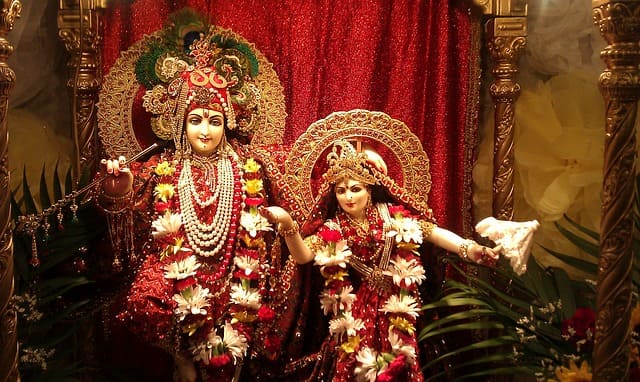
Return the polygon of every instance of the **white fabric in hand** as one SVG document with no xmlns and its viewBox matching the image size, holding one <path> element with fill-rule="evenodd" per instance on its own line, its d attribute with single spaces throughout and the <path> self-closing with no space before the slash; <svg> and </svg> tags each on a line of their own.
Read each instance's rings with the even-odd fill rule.
<svg viewBox="0 0 640 382">
<path fill-rule="evenodd" d="M 533 235 L 539 226 L 539 222 L 535 220 L 523 222 L 519 222 L 499 220 L 492 217 L 488 217 L 477 223 L 475 229 L 481 236 L 486 237 L 503 247 L 504 256 L 510 260 L 510 264 L 512 268 L 518 275 L 522 275 L 527 269 L 527 263 L 530 253 L 533 240 Z"/>
</svg>

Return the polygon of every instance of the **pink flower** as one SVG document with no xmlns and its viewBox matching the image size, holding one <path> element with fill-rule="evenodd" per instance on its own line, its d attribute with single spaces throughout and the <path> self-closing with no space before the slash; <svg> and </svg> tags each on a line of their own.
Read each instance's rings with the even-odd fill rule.
<svg viewBox="0 0 640 382">
<path fill-rule="evenodd" d="M 409 211 L 404 208 L 404 206 L 398 205 L 393 205 L 388 208 L 390 214 L 395 217 L 406 217 L 410 215 Z"/>
</svg>

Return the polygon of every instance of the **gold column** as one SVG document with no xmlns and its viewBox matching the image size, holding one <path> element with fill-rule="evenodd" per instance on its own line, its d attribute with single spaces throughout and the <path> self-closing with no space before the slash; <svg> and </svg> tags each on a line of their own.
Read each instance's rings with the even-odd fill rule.
<svg viewBox="0 0 640 382">
<path fill-rule="evenodd" d="M 494 134 L 492 215 L 498 219 L 511 220 L 513 216 L 514 172 L 514 150 L 513 139 L 515 104 L 520 92 L 520 86 L 515 80 L 519 70 L 518 61 L 526 44 L 527 26 L 527 2 L 523 0 L 475 0 L 476 4 L 482 7 L 483 13 L 489 17 L 485 24 L 485 36 L 487 45 L 493 60 L 492 72 L 494 80 L 490 87 L 490 93 L 494 102 Z"/>
<path fill-rule="evenodd" d="M 599 83 L 605 102 L 606 113 L 600 239 L 600 254 L 598 271 L 597 308 L 595 343 L 593 355 L 593 381 L 625 381 L 629 379 L 630 333 L 629 323 L 632 307 L 632 294 L 633 234 L 634 226 L 633 211 L 634 189 L 636 177 L 635 163 L 636 153 L 636 138 L 635 123 L 640 92 L 639 66 L 640 62 L 640 0 L 593 0 L 592 4 L 594 20 L 608 45 L 600 54 L 607 67 L 600 76 Z"/>
<path fill-rule="evenodd" d="M 74 171 L 77 180 L 82 169 L 86 168 L 95 171 L 98 141 L 96 125 L 97 121 L 96 112 L 96 105 L 102 79 L 101 74 L 100 46 L 101 40 L 101 10 L 106 7 L 107 0 L 60 0 L 58 19 L 59 35 L 70 55 L 69 66 L 69 79 L 67 83 L 71 95 L 74 147 L 75 152 Z"/>
<path fill-rule="evenodd" d="M 9 188 L 8 139 L 7 112 L 9 95 L 13 88 L 16 80 L 14 71 L 7 64 L 7 59 L 13 53 L 13 48 L 6 38 L 7 34 L 13 28 L 14 20 L 20 16 L 22 5 L 18 0 L 3 0 L 0 9 L 0 189 L 4 190 L 0 194 L 0 382 L 20 381 L 17 365 L 17 317 L 10 300 L 13 293 L 14 282 L 13 275 L 13 252 L 10 197 Z"/>
</svg>

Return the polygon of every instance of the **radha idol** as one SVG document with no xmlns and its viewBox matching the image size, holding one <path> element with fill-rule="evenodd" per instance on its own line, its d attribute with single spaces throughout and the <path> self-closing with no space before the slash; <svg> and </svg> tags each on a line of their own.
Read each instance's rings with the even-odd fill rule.
<svg viewBox="0 0 640 382">
<path fill-rule="evenodd" d="M 288 292 L 291 287 L 295 264 L 287 259 L 286 241 L 280 239 L 297 231 L 297 224 L 272 226 L 258 211 L 275 203 L 291 208 L 289 201 L 280 199 L 281 180 L 268 152 L 246 144 L 257 119 L 259 92 L 253 81 L 257 62 L 248 45 L 224 35 L 211 33 L 201 35 L 189 46 L 188 55 L 174 55 L 170 49 L 163 52 L 159 43 L 138 61 L 136 73 L 140 79 L 146 67 L 152 69 L 143 100 L 143 108 L 152 114 L 152 129 L 161 138 L 172 141 L 175 149 L 153 157 L 144 163 L 126 163 L 123 157 L 102 161 L 106 178 L 100 187 L 98 201 L 108 216 L 116 263 L 134 270 L 131 284 L 118 307 L 117 320 L 132 333 L 172 355 L 176 366 L 175 381 L 219 381 L 268 379 L 269 370 L 277 370 L 277 354 L 291 331 L 288 325 L 295 322 L 288 306 L 297 302 Z"/>
</svg>

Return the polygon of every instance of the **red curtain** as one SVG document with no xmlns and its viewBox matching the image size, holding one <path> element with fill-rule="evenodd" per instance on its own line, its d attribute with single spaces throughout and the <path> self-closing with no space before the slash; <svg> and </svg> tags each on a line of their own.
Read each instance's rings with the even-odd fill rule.
<svg viewBox="0 0 640 382">
<path fill-rule="evenodd" d="M 313 122 L 334 112 L 358 108 L 381 111 L 406 123 L 421 140 L 431 162 L 432 187 L 429 200 L 439 224 L 459 233 L 469 233 L 472 148 L 475 143 L 477 97 L 474 81 L 479 81 L 477 74 L 476 24 L 470 15 L 466 1 L 420 0 L 359 0 L 341 1 L 319 0 L 224 0 L 138 0 L 118 3 L 105 14 L 103 61 L 105 74 L 123 50 L 142 37 L 161 28 L 168 14 L 185 6 L 189 6 L 211 16 L 216 25 L 231 29 L 253 43 L 272 63 L 283 85 L 288 116 L 284 143 L 291 143 Z"/>
</svg>

